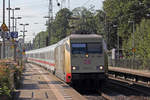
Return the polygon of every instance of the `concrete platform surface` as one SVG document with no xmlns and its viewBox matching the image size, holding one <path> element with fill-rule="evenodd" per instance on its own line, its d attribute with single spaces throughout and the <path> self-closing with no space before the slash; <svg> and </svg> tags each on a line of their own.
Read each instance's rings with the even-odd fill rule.
<svg viewBox="0 0 150 100">
<path fill-rule="evenodd" d="M 27 65 L 26 63 L 26 67 L 22 77 L 22 81 L 21 88 L 17 90 L 16 89 L 14 100 L 86 100 L 85 98 L 78 93 L 72 88 L 62 81 L 53 75 L 51 73 L 36 65 L 28 63 Z"/>
<path fill-rule="evenodd" d="M 110 65 L 108 69 L 111 71 L 114 71 L 119 72 L 131 74 L 141 76 L 150 78 L 150 71 L 142 70 L 137 70 L 125 68 L 115 67 L 110 67 Z"/>
</svg>

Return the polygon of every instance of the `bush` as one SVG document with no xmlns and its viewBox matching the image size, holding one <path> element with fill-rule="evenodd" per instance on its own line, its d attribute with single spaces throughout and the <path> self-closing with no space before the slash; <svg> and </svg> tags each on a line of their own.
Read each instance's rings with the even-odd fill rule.
<svg viewBox="0 0 150 100">
<path fill-rule="evenodd" d="M 11 93 L 12 93 L 15 87 L 19 86 L 20 81 L 19 81 L 21 77 L 21 72 L 22 74 L 23 67 L 17 66 L 17 64 L 10 60 L 1 60 L 0 63 L 0 100 L 4 97 L 5 97 L 5 100 L 6 100 L 11 97 Z"/>
<path fill-rule="evenodd" d="M 0 96 L 9 96 L 10 98 L 11 88 L 10 75 L 10 71 L 8 67 L 6 66 L 0 65 Z"/>
</svg>

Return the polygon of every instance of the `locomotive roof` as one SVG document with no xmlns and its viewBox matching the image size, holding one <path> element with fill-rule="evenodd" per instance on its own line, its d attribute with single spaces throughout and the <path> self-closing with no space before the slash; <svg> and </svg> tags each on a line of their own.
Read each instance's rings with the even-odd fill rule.
<svg viewBox="0 0 150 100">
<path fill-rule="evenodd" d="M 55 44 L 51 45 L 47 47 L 37 49 L 28 51 L 26 52 L 27 54 L 30 53 L 37 53 L 46 52 L 55 48 L 61 44 L 63 44 L 65 40 L 69 38 L 72 39 L 81 39 L 92 38 L 93 39 L 98 38 L 102 38 L 102 36 L 101 35 L 93 34 L 71 34 L 71 35 L 63 39 Z"/>
<path fill-rule="evenodd" d="M 71 39 L 82 38 L 102 38 L 102 36 L 101 35 L 93 34 L 72 34 L 69 36 Z"/>
</svg>

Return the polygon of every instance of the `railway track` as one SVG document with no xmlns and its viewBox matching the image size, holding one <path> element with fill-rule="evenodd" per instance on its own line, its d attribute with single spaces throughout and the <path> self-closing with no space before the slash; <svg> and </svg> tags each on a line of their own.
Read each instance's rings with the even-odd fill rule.
<svg viewBox="0 0 150 100">
<path fill-rule="evenodd" d="M 145 96 L 150 96 L 150 92 L 148 91 L 150 91 L 150 87 L 145 85 L 139 84 L 131 81 L 125 80 L 119 78 L 109 77 L 110 80 L 108 81 L 112 83 L 112 84 L 116 84 L 129 89 L 140 93 Z"/>
<path fill-rule="evenodd" d="M 108 79 L 107 83 L 102 86 L 102 89 L 97 92 L 98 91 L 90 91 L 86 92 L 88 91 L 83 92 L 79 91 L 79 93 L 89 100 L 150 100 L 150 92 L 149 94 L 150 88 L 142 86 L 135 84 L 131 84 L 130 82 L 126 82 L 118 79 L 118 80 L 110 78 L 111 79 Z"/>
<path fill-rule="evenodd" d="M 80 90 L 80 94 L 83 96 L 88 100 L 109 100 L 107 99 L 103 96 L 101 95 L 102 94 L 97 91 L 83 91 L 81 92 Z"/>
<path fill-rule="evenodd" d="M 126 82 L 120 81 L 122 80 L 109 79 L 107 83 L 108 84 L 103 87 L 102 96 L 103 96 L 109 100 L 150 100 L 150 92 L 149 94 L 150 89 L 146 87 L 137 85 L 138 84 L 131 84 Z"/>
<path fill-rule="evenodd" d="M 83 91 L 85 92 L 81 91 L 83 92 L 79 91 L 78 92 L 88 100 L 128 100 L 124 98 L 128 98 L 126 96 L 122 95 L 116 96 L 120 93 L 117 93 L 114 89 L 113 91 L 107 88 L 108 89 L 104 88 L 106 89 L 103 89 L 103 91 Z M 123 98 L 125 99 L 122 99 Z"/>
</svg>

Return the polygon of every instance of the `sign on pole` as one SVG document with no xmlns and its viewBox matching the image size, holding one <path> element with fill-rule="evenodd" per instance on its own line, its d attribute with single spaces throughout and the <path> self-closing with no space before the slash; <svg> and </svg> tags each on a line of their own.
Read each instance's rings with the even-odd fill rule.
<svg viewBox="0 0 150 100">
<path fill-rule="evenodd" d="M 10 39 L 10 36 L 8 32 L 4 32 L 0 32 L 0 35 L 2 39 L 3 37 L 3 33 L 4 33 L 5 37 L 5 38 Z"/>
<path fill-rule="evenodd" d="M 2 36 L 2 30 L 0 26 L 0 36 Z"/>
<path fill-rule="evenodd" d="M 18 40 L 20 44 L 23 44 L 23 39 L 21 38 Z"/>
<path fill-rule="evenodd" d="M 136 49 L 134 48 L 132 48 L 132 52 L 136 52 Z"/>
<path fill-rule="evenodd" d="M 18 38 L 18 32 L 11 32 L 11 37 L 14 38 Z"/>
<path fill-rule="evenodd" d="M 4 22 L 1 26 L 1 28 L 4 32 L 9 31 L 9 30 L 5 23 Z"/>
</svg>

